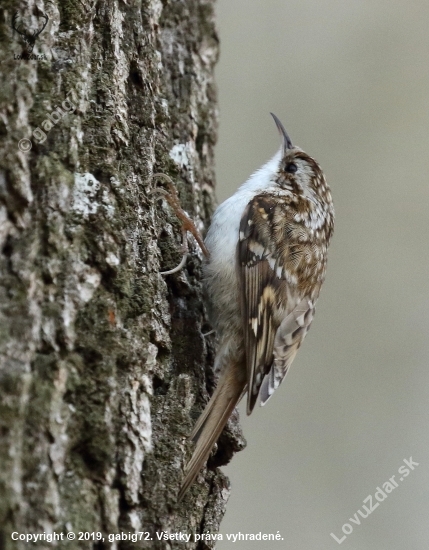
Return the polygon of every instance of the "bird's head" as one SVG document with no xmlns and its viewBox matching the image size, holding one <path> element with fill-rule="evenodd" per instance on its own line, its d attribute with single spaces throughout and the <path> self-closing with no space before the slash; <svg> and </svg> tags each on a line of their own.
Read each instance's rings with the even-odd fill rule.
<svg viewBox="0 0 429 550">
<path fill-rule="evenodd" d="M 272 113 L 271 113 L 278 129 L 282 140 L 281 154 L 279 164 L 275 178 L 278 185 L 282 188 L 288 189 L 298 196 L 301 195 L 312 201 L 320 194 L 325 194 L 328 188 L 321 168 L 317 162 L 300 148 L 293 145 L 289 136 L 279 119 Z"/>
</svg>

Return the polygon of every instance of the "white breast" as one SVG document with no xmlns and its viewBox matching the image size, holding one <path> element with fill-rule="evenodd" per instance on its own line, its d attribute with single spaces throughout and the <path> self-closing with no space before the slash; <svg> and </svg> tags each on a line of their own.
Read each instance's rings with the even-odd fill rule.
<svg viewBox="0 0 429 550">
<path fill-rule="evenodd" d="M 218 206 L 213 216 L 212 222 L 206 237 L 205 243 L 211 255 L 210 262 L 210 266 L 214 271 L 225 268 L 226 262 L 233 271 L 234 269 L 236 248 L 239 236 L 239 227 L 241 218 L 245 208 L 251 199 L 259 192 L 269 187 L 273 182 L 273 177 L 277 170 L 281 156 L 280 150 L 272 159 L 257 171 L 228 199 Z"/>
</svg>

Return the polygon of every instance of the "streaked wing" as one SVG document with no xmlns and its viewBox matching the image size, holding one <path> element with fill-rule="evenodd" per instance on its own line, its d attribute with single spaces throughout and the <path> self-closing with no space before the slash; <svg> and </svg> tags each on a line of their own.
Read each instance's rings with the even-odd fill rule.
<svg viewBox="0 0 429 550">
<path fill-rule="evenodd" d="M 304 338 L 310 327 L 315 311 L 314 303 L 306 296 L 282 322 L 277 330 L 275 338 L 273 351 L 274 361 L 268 375 L 264 378 L 260 392 L 261 401 L 261 405 L 265 404 L 279 386 L 286 375 Z"/>
<path fill-rule="evenodd" d="M 249 202 L 242 216 L 240 226 L 240 235 L 237 247 L 237 265 L 241 299 L 241 309 L 244 331 L 244 337 L 247 366 L 247 382 L 248 392 L 247 411 L 249 415 L 253 409 L 264 377 L 269 370 L 273 362 L 273 349 L 276 332 L 280 323 L 278 307 L 286 308 L 286 281 L 275 273 L 281 274 L 282 268 L 274 252 L 276 248 L 272 232 L 274 227 L 273 220 L 276 208 L 276 200 L 268 195 L 258 195 Z M 278 298 L 283 294 L 282 299 Z"/>
</svg>

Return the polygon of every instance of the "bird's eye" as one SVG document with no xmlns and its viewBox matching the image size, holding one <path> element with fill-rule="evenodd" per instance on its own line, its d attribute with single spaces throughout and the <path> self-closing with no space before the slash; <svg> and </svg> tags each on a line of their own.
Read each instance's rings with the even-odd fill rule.
<svg viewBox="0 0 429 550">
<path fill-rule="evenodd" d="M 287 164 L 285 168 L 285 171 L 289 173 L 293 173 L 297 172 L 298 168 L 296 164 L 292 162 L 291 162 Z"/>
</svg>

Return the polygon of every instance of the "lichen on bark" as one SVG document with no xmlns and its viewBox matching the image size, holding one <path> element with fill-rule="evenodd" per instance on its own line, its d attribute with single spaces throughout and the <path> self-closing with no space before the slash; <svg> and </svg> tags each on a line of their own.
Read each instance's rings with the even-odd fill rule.
<svg viewBox="0 0 429 550">
<path fill-rule="evenodd" d="M 219 445 L 220 449 L 183 504 L 177 505 L 176 496 L 190 447 L 186 437 L 213 387 L 212 361 L 215 343 L 202 335 L 208 328 L 202 294 L 202 254 L 190 238 L 191 253 L 182 272 L 164 278 L 160 273 L 180 262 L 180 223 L 154 189 L 159 184 L 151 175 L 160 171 L 174 178 L 182 204 L 204 233 L 214 205 L 213 149 L 216 137 L 216 96 L 212 73 L 218 52 L 212 0 L 145 0 L 137 1 L 55 0 L 43 3 L 30 0 L 21 11 L 12 0 L 1 3 L 0 44 L 1 72 L 0 105 L 0 304 L 0 464 L 0 548 L 21 550 L 28 544 L 11 540 L 11 533 L 102 532 L 106 541 L 63 541 L 64 548 L 214 548 L 214 542 L 175 543 L 157 539 L 156 532 L 217 532 L 229 492 L 226 479 L 215 467 L 243 445 L 233 421 Z M 36 40 L 33 52 L 39 59 L 17 59 L 26 52 L 22 37 L 10 26 L 16 9 L 24 29 L 37 30 L 43 12 L 50 22 Z M 149 531 L 153 541 L 108 542 L 107 533 Z M 43 541 L 32 547 L 45 548 Z"/>
</svg>

